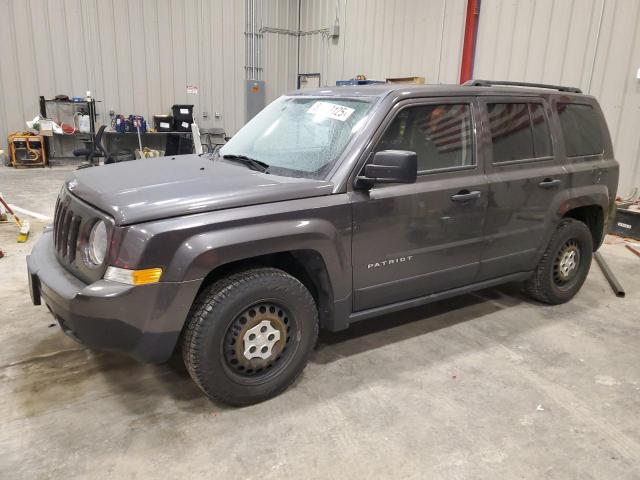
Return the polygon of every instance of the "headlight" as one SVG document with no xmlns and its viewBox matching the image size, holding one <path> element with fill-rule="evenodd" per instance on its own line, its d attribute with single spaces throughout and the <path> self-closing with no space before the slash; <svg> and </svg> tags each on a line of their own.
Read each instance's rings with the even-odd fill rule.
<svg viewBox="0 0 640 480">
<path fill-rule="evenodd" d="M 99 220 L 92 228 L 89 236 L 89 240 L 87 248 L 87 258 L 89 262 L 95 266 L 103 265 L 106 255 L 108 246 L 106 225 L 103 221 Z"/>
</svg>

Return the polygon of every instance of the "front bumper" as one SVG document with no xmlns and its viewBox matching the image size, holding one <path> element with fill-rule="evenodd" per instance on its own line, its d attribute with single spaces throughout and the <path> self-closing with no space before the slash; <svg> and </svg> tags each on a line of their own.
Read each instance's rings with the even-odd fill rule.
<svg viewBox="0 0 640 480">
<path fill-rule="evenodd" d="M 200 284 L 199 280 L 184 282 L 164 282 L 140 286 L 132 286 L 106 280 L 100 280 L 91 284 L 85 284 L 59 264 L 54 251 L 51 229 L 45 231 L 27 258 L 27 264 L 31 296 L 34 304 L 39 305 L 42 299 L 58 322 L 65 333 L 78 341 L 91 347 L 122 351 L 142 362 L 158 363 L 168 360 L 172 353 Z"/>
</svg>

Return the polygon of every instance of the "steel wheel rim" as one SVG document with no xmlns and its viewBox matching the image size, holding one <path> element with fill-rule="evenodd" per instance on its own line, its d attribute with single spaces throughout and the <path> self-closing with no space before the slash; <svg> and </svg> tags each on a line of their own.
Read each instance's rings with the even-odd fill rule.
<svg viewBox="0 0 640 480">
<path fill-rule="evenodd" d="M 223 343 L 223 354 L 225 366 L 232 375 L 241 381 L 258 381 L 274 375 L 285 367 L 292 355 L 294 348 L 289 348 L 291 340 L 295 334 L 295 324 L 289 310 L 278 302 L 270 301 L 261 301 L 246 308 L 234 318 L 227 329 Z"/>
<path fill-rule="evenodd" d="M 566 241 L 559 250 L 554 260 L 553 269 L 553 280 L 555 285 L 560 288 L 566 288 L 570 287 L 574 280 L 577 278 L 580 267 L 581 255 L 581 250 L 580 245 L 577 239 L 573 238 Z"/>
</svg>

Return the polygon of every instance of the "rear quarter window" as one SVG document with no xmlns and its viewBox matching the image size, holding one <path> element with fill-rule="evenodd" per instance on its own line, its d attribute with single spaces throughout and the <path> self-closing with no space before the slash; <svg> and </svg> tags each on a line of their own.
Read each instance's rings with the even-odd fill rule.
<svg viewBox="0 0 640 480">
<path fill-rule="evenodd" d="M 557 103 L 557 109 L 564 141 L 566 154 L 569 157 L 576 157 L 602 154 L 604 150 L 603 145 L 603 139 L 601 122 L 599 116 L 591 105 L 581 104 Z"/>
</svg>

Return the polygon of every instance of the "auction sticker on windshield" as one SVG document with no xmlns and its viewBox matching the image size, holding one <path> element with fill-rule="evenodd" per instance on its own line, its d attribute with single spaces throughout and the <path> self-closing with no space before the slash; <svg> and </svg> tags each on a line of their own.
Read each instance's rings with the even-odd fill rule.
<svg viewBox="0 0 640 480">
<path fill-rule="evenodd" d="M 353 108 L 346 107 L 341 105 L 323 101 L 317 101 L 311 106 L 307 112 L 319 116 L 326 117 L 344 122 L 348 119 L 350 115 L 354 112 Z"/>
</svg>

